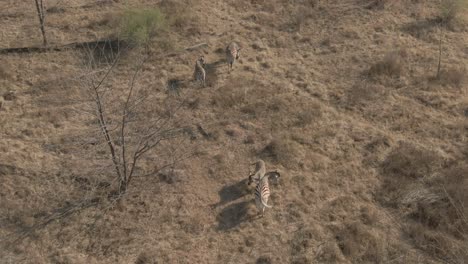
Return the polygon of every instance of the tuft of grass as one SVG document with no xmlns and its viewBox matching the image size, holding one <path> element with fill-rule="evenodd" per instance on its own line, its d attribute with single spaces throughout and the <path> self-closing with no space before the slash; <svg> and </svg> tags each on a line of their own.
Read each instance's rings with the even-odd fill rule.
<svg viewBox="0 0 468 264">
<path fill-rule="evenodd" d="M 371 1 L 367 1 L 365 8 L 368 9 L 377 9 L 382 10 L 380 9 L 385 9 L 386 5 L 391 1 L 387 0 L 369 0 Z"/>
<path fill-rule="evenodd" d="M 348 223 L 345 226 L 336 236 L 338 245 L 344 255 L 348 258 L 353 260 L 352 263 L 381 263 L 386 260 L 387 252 L 385 242 L 385 240 L 381 238 L 367 226 L 357 221 Z"/>
<path fill-rule="evenodd" d="M 447 85 L 458 88 L 462 88 L 466 80 L 466 70 L 465 70 L 461 68 L 450 68 L 446 70 L 441 70 L 439 75 L 437 79 L 437 77 L 433 78 L 433 80 L 437 81 L 444 85 Z"/>
<path fill-rule="evenodd" d="M 440 22 L 446 25 L 451 25 L 459 16 L 461 12 L 465 9 L 468 4 L 467 0 L 442 0 L 439 5 L 439 17 Z"/>
<path fill-rule="evenodd" d="M 391 177 L 419 179 L 429 175 L 429 174 L 442 165 L 439 157 L 432 151 L 419 148 L 409 143 L 401 142 L 397 148 L 391 152 L 383 163 L 383 170 L 385 174 L 392 175 Z"/>
<path fill-rule="evenodd" d="M 404 230 L 416 247 L 437 258 L 446 260 L 452 263 L 466 263 L 468 259 L 468 208 L 464 205 L 468 204 L 468 195 L 465 189 L 468 182 L 468 167 L 463 163 L 447 162 L 437 153 L 412 146 L 400 144 L 387 158 L 383 164 L 384 182 L 379 195 L 389 205 L 400 211 L 400 214 L 408 220 Z"/>
<path fill-rule="evenodd" d="M 260 156 L 271 159 L 274 162 L 279 163 L 288 168 L 291 168 L 297 165 L 300 161 L 302 156 L 300 152 L 301 145 L 288 137 L 284 136 L 279 136 L 275 138 L 261 151 Z"/>
<path fill-rule="evenodd" d="M 357 84 L 350 88 L 346 93 L 346 104 L 348 107 L 361 106 L 365 106 L 369 104 L 367 103 L 374 102 L 378 102 L 383 100 L 388 94 L 384 86 L 370 83 L 366 82 L 362 82 L 364 83 Z"/>
<path fill-rule="evenodd" d="M 122 16 L 120 24 L 120 30 L 119 34 L 122 39 L 126 40 L 129 44 L 137 46 L 143 46 L 148 45 L 149 41 L 154 37 L 163 32 L 167 30 L 167 26 L 166 17 L 160 10 L 156 8 L 150 9 L 130 9 L 125 11 Z"/>
<path fill-rule="evenodd" d="M 380 61 L 371 66 L 367 73 L 371 77 L 375 77 L 383 75 L 393 77 L 399 77 L 403 71 L 402 52 L 395 51 L 386 54 L 384 58 Z"/>
<path fill-rule="evenodd" d="M 198 3 L 195 1 L 173 0 L 162 0 L 159 5 L 166 15 L 168 13 L 167 20 L 170 25 L 180 29 L 187 27 L 193 24 L 197 19 L 194 14 L 191 10 L 191 8 Z"/>
</svg>

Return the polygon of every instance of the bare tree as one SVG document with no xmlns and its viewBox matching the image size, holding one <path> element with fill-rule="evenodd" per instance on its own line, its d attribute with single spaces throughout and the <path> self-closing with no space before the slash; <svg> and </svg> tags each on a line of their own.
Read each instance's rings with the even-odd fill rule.
<svg viewBox="0 0 468 264">
<path fill-rule="evenodd" d="M 46 46 L 47 46 L 47 40 L 45 30 L 45 17 L 46 11 L 44 7 L 43 0 L 35 0 L 36 7 L 39 19 L 40 25 L 40 29 L 42 34 L 43 40 L 43 45 Z"/>
<path fill-rule="evenodd" d="M 139 163 L 144 156 L 153 149 L 182 134 L 184 130 L 174 117 L 176 112 L 184 105 L 184 100 L 179 98 L 158 115 L 154 113 L 154 102 L 149 98 L 148 91 L 139 86 L 137 81 L 143 66 L 150 56 L 146 52 L 137 63 L 130 79 L 127 89 L 115 88 L 112 84 L 106 83 L 112 81 L 110 77 L 117 67 L 120 57 L 120 52 L 116 55 L 109 56 L 110 60 L 105 59 L 103 64 L 102 59 L 96 60 L 94 49 L 87 49 L 87 73 L 81 81 L 89 100 L 91 99 L 95 118 L 99 127 L 99 131 L 107 146 L 108 156 L 110 158 L 114 173 L 118 183 L 117 197 L 121 197 L 127 190 L 135 174 Z M 187 157 L 182 155 L 172 161 L 171 165 Z"/>
</svg>

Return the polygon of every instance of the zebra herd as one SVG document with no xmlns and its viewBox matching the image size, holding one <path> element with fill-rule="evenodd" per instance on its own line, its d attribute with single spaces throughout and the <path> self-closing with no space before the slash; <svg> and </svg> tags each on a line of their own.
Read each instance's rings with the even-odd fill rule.
<svg viewBox="0 0 468 264">
<path fill-rule="evenodd" d="M 225 52 L 226 54 L 226 59 L 228 66 L 228 72 L 229 74 L 232 69 L 234 61 L 239 59 L 240 55 L 241 46 L 237 43 L 235 42 L 231 42 L 226 48 Z M 200 81 L 204 88 L 205 87 L 206 73 L 204 56 L 200 56 L 196 61 L 195 63 L 195 67 L 193 77 L 196 81 Z"/>
<path fill-rule="evenodd" d="M 280 172 L 274 171 L 266 172 L 265 162 L 263 160 L 259 160 L 251 165 L 255 165 L 255 169 L 254 173 L 249 175 L 248 185 L 254 182 L 256 183 L 255 194 L 255 202 L 256 206 L 261 213 L 262 217 L 266 208 L 271 208 L 272 206 L 268 204 L 268 200 L 270 195 L 269 179 L 276 180 L 280 177 Z M 233 65 L 235 61 L 239 59 L 240 55 L 241 46 L 235 42 L 231 42 L 225 49 L 226 60 L 228 65 L 228 74 L 232 69 Z M 195 63 L 195 67 L 193 77 L 196 81 L 200 81 L 204 88 L 206 78 L 205 63 L 204 56 L 200 56 Z"/>
</svg>

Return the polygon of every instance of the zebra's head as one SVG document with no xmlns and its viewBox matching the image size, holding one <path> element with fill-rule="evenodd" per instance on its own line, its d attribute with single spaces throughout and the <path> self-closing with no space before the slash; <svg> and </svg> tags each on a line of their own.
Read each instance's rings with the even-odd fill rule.
<svg viewBox="0 0 468 264">
<path fill-rule="evenodd" d="M 201 55 L 198 60 L 202 66 L 205 66 L 205 60 L 203 55 Z"/>
<path fill-rule="evenodd" d="M 266 173 L 265 176 L 267 176 L 269 180 L 271 180 L 276 184 L 278 184 L 279 179 L 281 175 L 280 174 L 276 169 L 275 171 L 271 171 Z"/>
</svg>

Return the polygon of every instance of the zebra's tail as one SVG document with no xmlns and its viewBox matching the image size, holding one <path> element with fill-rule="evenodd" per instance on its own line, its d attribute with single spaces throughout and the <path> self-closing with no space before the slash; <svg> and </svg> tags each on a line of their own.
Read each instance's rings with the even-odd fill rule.
<svg viewBox="0 0 468 264">
<path fill-rule="evenodd" d="M 260 199 L 262 204 L 266 207 L 268 208 L 272 208 L 273 207 L 269 205 L 262 199 Z"/>
</svg>

